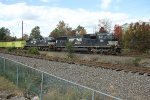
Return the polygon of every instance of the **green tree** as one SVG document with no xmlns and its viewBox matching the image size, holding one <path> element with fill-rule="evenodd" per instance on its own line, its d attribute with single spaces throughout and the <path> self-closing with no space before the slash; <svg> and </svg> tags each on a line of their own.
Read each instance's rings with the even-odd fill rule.
<svg viewBox="0 0 150 100">
<path fill-rule="evenodd" d="M 23 34 L 23 40 L 27 40 L 25 41 L 29 40 L 29 38 L 28 34 Z"/>
<path fill-rule="evenodd" d="M 10 35 L 10 30 L 8 28 L 2 27 L 0 29 L 0 41 L 11 41 L 13 39 Z"/>
<path fill-rule="evenodd" d="M 32 38 L 37 39 L 41 39 L 42 37 L 40 33 L 40 27 L 39 26 L 35 26 L 31 31 L 30 35 L 30 39 L 34 39 Z"/>
</svg>

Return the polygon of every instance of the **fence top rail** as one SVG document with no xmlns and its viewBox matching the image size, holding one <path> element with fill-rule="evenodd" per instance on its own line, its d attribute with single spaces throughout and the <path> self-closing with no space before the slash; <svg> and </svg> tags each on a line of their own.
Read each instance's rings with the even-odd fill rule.
<svg viewBox="0 0 150 100">
<path fill-rule="evenodd" d="M 89 90 L 102 94 L 109 97 L 113 98 L 117 100 L 123 100 L 119 98 L 108 94 L 102 92 L 88 87 L 83 85 L 81 85 L 79 84 L 68 80 L 54 75 L 47 72 L 42 71 L 38 69 L 32 67 L 24 64 L 20 62 L 7 58 L 3 57 L 0 57 L 1 58 L 9 60 L 15 62 L 15 63 L 20 64 L 27 67 L 35 70 L 40 72 L 44 74 L 47 74 L 58 79 L 62 80 L 75 85 L 81 87 L 82 87 Z"/>
</svg>

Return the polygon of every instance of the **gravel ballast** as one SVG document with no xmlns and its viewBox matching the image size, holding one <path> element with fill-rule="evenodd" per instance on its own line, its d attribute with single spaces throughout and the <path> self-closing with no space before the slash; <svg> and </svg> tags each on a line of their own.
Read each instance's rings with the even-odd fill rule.
<svg viewBox="0 0 150 100">
<path fill-rule="evenodd" d="M 52 61 L 47 61 L 45 60 L 32 58 L 17 56 L 6 54 L 4 54 L 0 53 L 0 56 L 3 57 L 8 58 L 13 60 L 18 61 L 25 64 L 46 72 L 57 76 L 68 80 L 94 89 L 122 99 L 127 100 L 150 100 L 150 76 L 144 75 L 140 75 L 137 73 L 132 73 L 130 72 L 126 73 L 123 71 L 118 71 L 107 69 L 91 67 L 86 66 L 82 65 L 83 66 L 80 65 L 70 64 Z"/>
</svg>

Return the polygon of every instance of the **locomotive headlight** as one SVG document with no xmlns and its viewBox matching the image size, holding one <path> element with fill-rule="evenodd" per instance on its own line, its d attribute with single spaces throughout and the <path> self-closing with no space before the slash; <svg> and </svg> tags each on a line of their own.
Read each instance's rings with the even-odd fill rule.
<svg viewBox="0 0 150 100">
<path fill-rule="evenodd" d="M 112 45 L 110 46 L 114 45 L 117 46 L 118 45 L 118 41 L 108 41 L 108 45 Z"/>
</svg>

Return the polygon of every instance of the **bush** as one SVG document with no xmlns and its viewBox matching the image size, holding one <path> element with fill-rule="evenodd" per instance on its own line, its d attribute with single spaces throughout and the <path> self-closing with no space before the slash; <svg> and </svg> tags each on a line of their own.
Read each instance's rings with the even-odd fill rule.
<svg viewBox="0 0 150 100">
<path fill-rule="evenodd" d="M 133 61 L 134 66 L 139 66 L 140 64 L 140 62 L 142 59 L 138 57 L 139 58 L 135 58 Z"/>
<path fill-rule="evenodd" d="M 31 48 L 28 50 L 28 54 L 38 54 L 36 55 L 40 54 L 37 48 Z"/>
<path fill-rule="evenodd" d="M 17 49 L 14 47 L 9 47 L 11 48 L 7 48 L 8 53 L 9 52 L 11 52 Z"/>
<path fill-rule="evenodd" d="M 73 48 L 73 44 L 70 42 L 69 41 L 66 45 L 66 48 L 68 53 L 67 57 L 69 58 L 73 58 L 74 54 L 73 56 L 74 49 Z"/>
</svg>

